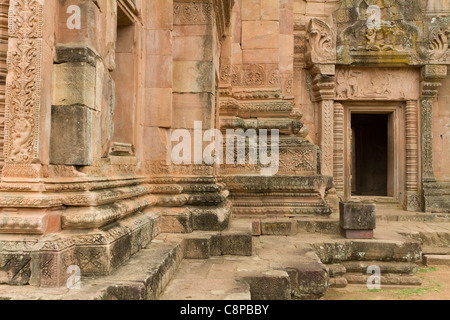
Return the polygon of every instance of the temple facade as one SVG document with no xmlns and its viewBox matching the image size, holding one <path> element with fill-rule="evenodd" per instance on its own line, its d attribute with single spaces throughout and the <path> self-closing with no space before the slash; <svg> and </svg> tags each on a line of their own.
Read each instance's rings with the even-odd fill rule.
<svg viewBox="0 0 450 320">
<path fill-rule="evenodd" d="M 231 219 L 309 216 L 329 217 L 342 200 L 369 200 L 411 212 L 449 213 L 450 209 L 450 89 L 449 62 L 450 2 L 446 0 L 55 0 L 0 0 L 0 284 L 54 287 L 66 285 L 68 266 L 80 266 L 83 276 L 105 276 L 137 253 L 158 234 L 227 230 Z M 227 145 L 230 132 L 244 133 L 240 152 L 239 143 Z"/>
</svg>

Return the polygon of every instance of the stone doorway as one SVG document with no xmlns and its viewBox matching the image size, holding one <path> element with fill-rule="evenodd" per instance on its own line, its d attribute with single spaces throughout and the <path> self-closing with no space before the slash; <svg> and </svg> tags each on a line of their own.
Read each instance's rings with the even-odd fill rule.
<svg viewBox="0 0 450 320">
<path fill-rule="evenodd" d="M 352 146 L 351 150 L 352 156 L 352 173 L 351 184 L 352 196 L 388 196 L 388 159 L 391 155 L 388 151 L 388 114 L 365 114 L 353 113 L 351 119 L 351 136 Z"/>
<path fill-rule="evenodd" d="M 344 113 L 343 122 L 344 132 L 343 139 L 344 195 L 345 199 L 370 197 L 381 198 L 400 204 L 404 201 L 405 193 L 405 148 L 405 123 L 404 102 L 349 102 L 343 105 Z"/>
</svg>

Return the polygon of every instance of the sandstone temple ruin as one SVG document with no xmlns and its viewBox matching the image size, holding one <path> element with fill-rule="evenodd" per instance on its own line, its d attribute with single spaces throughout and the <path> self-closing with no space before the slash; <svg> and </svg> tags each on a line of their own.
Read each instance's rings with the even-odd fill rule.
<svg viewBox="0 0 450 320">
<path fill-rule="evenodd" d="M 450 213 L 450 49 L 450 3 L 446 0 L 15 0 L 0 0 L 0 154 L 1 172 L 0 195 L 0 283 L 6 285 L 29 285 L 37 287 L 64 287 L 70 266 L 78 266 L 83 276 L 106 276 L 142 250 L 159 234 L 189 234 L 196 231 L 227 231 L 231 220 L 309 217 L 327 217 L 338 210 L 339 201 L 368 199 L 402 209 L 406 213 Z M 279 160 L 276 175 L 263 175 L 260 170 L 267 166 L 258 159 L 252 164 L 248 138 L 244 163 L 173 163 L 174 131 L 181 129 L 196 136 L 196 124 L 201 123 L 201 135 L 214 128 L 225 134 L 227 130 L 268 130 L 269 156 L 273 129 L 278 131 Z M 237 156 L 237 150 L 225 150 L 223 156 Z M 192 143 L 192 158 L 198 151 Z"/>
</svg>

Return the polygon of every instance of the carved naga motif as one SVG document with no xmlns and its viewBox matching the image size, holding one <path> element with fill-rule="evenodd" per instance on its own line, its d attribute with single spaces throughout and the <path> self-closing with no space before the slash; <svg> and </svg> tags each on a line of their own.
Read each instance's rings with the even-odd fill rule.
<svg viewBox="0 0 450 320">
<path fill-rule="evenodd" d="M 429 50 L 430 52 L 430 59 L 434 60 L 438 60 L 440 59 L 447 53 L 449 46 L 448 34 L 450 33 L 449 31 L 444 29 L 445 28 L 438 28 L 432 32 L 430 38 Z"/>
<path fill-rule="evenodd" d="M 310 22 L 307 30 L 308 34 L 307 41 L 307 56 L 311 63 L 334 63 L 336 59 L 336 51 L 335 36 L 331 28 L 324 22 L 316 18 L 312 18 Z"/>
</svg>

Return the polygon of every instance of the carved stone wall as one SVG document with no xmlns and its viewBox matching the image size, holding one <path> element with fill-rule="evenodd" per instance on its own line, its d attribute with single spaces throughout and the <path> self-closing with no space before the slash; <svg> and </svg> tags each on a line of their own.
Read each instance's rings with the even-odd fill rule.
<svg viewBox="0 0 450 320">
<path fill-rule="evenodd" d="M 226 43 L 228 47 L 220 69 L 219 108 L 219 127 L 224 134 L 229 130 L 266 129 L 279 131 L 279 165 L 276 175 L 267 177 L 260 173 L 265 166 L 258 162 L 251 164 L 247 143 L 246 159 L 245 163 L 226 164 L 219 167 L 219 172 L 231 194 L 234 216 L 272 216 L 306 214 L 329 214 L 331 210 L 326 200 L 329 190 L 331 180 L 323 175 L 324 171 L 322 153 L 318 147 L 304 138 L 308 135 L 308 130 L 302 123 L 302 112 L 294 106 L 293 94 L 294 72 L 294 1 L 236 1 L 232 16 L 231 36 Z M 227 150 L 234 157 L 237 151 Z M 320 45 L 324 42 L 319 39 Z"/>
<path fill-rule="evenodd" d="M 329 126 L 334 127 L 334 153 L 340 152 L 341 112 L 341 104 L 362 101 L 398 101 L 406 104 L 405 119 L 406 165 L 406 194 L 404 208 L 413 211 L 421 210 L 430 211 L 448 210 L 448 204 L 441 198 L 445 193 L 434 177 L 432 148 L 433 142 L 433 129 L 432 124 L 433 104 L 440 81 L 446 77 L 450 53 L 448 40 L 450 19 L 446 11 L 431 10 L 430 4 L 409 0 L 404 1 L 398 0 L 388 1 L 350 0 L 337 3 L 334 12 L 331 8 L 322 18 L 312 18 L 306 28 L 305 62 L 311 76 L 311 82 L 308 86 L 311 97 L 316 103 L 320 116 L 317 122 L 320 128 L 319 136 L 325 171 L 328 163 L 332 163 L 327 153 L 332 153 L 326 133 Z M 334 161 L 338 162 L 333 165 L 336 189 L 341 190 L 343 171 L 341 156 L 335 154 Z M 330 118 L 326 112 L 326 91 L 333 92 L 333 100 L 338 102 L 335 106 L 335 115 Z M 419 136 L 415 135 L 418 129 L 418 113 L 421 113 L 421 126 Z M 340 66 L 335 73 L 331 71 L 330 65 Z M 420 154 L 416 151 L 419 140 L 422 144 Z M 419 74 L 419 68 L 423 68 L 421 78 Z M 418 109 L 419 99 L 422 105 Z M 418 162 L 423 163 L 420 169 Z M 331 83 L 330 78 L 336 79 Z M 422 177 L 421 184 L 418 177 Z"/>
</svg>

